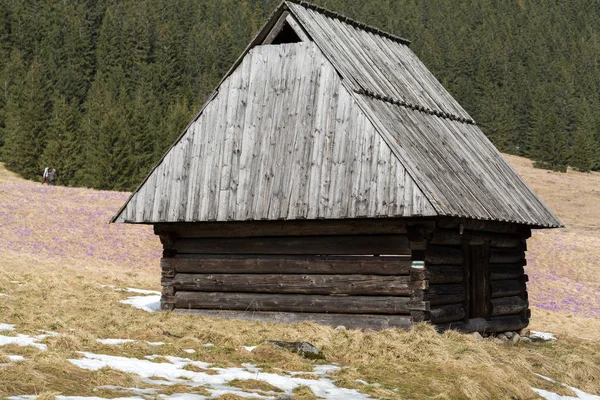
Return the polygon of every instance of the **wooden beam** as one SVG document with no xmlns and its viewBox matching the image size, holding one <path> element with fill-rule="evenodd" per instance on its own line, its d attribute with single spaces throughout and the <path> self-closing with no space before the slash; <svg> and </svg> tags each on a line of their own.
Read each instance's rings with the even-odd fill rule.
<svg viewBox="0 0 600 400">
<path fill-rule="evenodd" d="M 286 17 L 286 21 L 289 25 L 294 31 L 300 39 L 302 42 L 306 42 L 310 41 L 310 40 L 307 34 L 304 30 L 292 15 L 291 14 Z"/>
<path fill-rule="evenodd" d="M 506 297 L 494 299 L 491 300 L 492 312 L 492 316 L 509 315 L 521 314 L 524 310 L 528 309 L 529 305 L 528 301 L 524 299 L 519 296 L 512 296 L 510 297 Z"/>
<path fill-rule="evenodd" d="M 258 274 L 178 274 L 172 279 L 162 283 L 166 286 L 171 286 L 177 291 L 233 292 L 289 294 L 318 294 L 329 295 L 334 294 L 357 295 L 400 296 L 409 296 L 410 290 L 414 284 L 408 276 L 395 277 L 372 275 L 322 275 Z"/>
<path fill-rule="evenodd" d="M 357 314 L 307 313 L 273 312 L 238 311 L 203 310 L 195 309 L 176 309 L 174 312 L 227 319 L 235 319 L 270 322 L 277 323 L 296 323 L 309 322 L 336 327 L 341 325 L 349 329 L 367 329 L 380 330 L 394 328 L 408 329 L 412 325 L 409 316 L 399 315 L 379 315 Z"/>
<path fill-rule="evenodd" d="M 463 255 L 460 248 L 455 246 L 430 246 L 427 250 L 425 256 L 425 261 L 429 264 L 440 264 L 461 265 L 463 261 Z"/>
<path fill-rule="evenodd" d="M 498 263 L 514 263 L 519 262 L 525 258 L 525 254 L 523 250 L 517 249 L 510 249 L 492 248 L 490 252 L 490 257 L 489 261 L 491 264 Z"/>
<path fill-rule="evenodd" d="M 496 298 L 514 296 L 519 296 L 526 292 L 526 285 L 524 281 L 518 280 L 503 280 L 501 281 L 491 281 L 491 294 L 492 298 Z"/>
<path fill-rule="evenodd" d="M 445 323 L 453 321 L 460 321 L 464 319 L 465 315 L 465 310 L 462 304 L 454 304 L 452 305 L 447 305 L 439 307 L 432 308 L 430 312 L 430 319 L 431 323 L 438 324 Z"/>
<path fill-rule="evenodd" d="M 437 245 L 459 245 L 464 242 L 474 245 L 480 245 L 489 240 L 491 247 L 500 247 L 505 248 L 520 247 L 524 245 L 525 241 L 521 234 L 515 233 L 501 233 L 485 232 L 466 230 L 465 229 L 461 235 L 458 229 L 437 229 L 434 234 L 431 243 Z"/>
<path fill-rule="evenodd" d="M 410 301 L 408 297 L 355 296 L 334 296 L 312 295 L 280 294 L 263 294 L 208 292 L 190 292 L 182 291 L 177 293 L 171 298 L 165 298 L 165 302 L 174 304 L 175 308 L 182 309 L 203 309 L 257 311 L 270 311 L 332 313 L 365 314 L 409 314 L 406 304 Z"/>
<path fill-rule="evenodd" d="M 388 219 L 357 219 L 335 220 L 299 220 L 277 221 L 242 221 L 220 222 L 172 223 L 162 223 L 153 225 L 155 234 L 172 233 L 177 237 L 241 237 L 264 236 L 303 236 L 336 235 L 388 234 L 406 234 L 406 224 L 414 219 L 390 218 Z M 423 223 L 434 224 L 430 220 Z"/>
<path fill-rule="evenodd" d="M 178 238 L 173 245 L 165 245 L 181 254 L 299 254 L 322 255 L 350 255 L 381 254 L 398 255 L 409 254 L 408 239 L 403 235 L 346 235 L 342 236 L 303 236 L 269 237 L 229 238 L 208 238 L 194 239 Z"/>
<path fill-rule="evenodd" d="M 271 44 L 277 36 L 282 30 L 286 22 L 286 18 L 290 15 L 290 11 L 284 11 L 279 18 L 267 35 L 261 44 L 266 45 Z"/>
<path fill-rule="evenodd" d="M 518 264 L 490 264 L 491 280 L 494 281 L 501 280 L 520 279 L 520 277 L 524 275 L 525 272 L 523 266 L 521 266 L 517 263 Z"/>
<path fill-rule="evenodd" d="M 427 274 L 429 281 L 431 285 L 436 284 L 455 284 L 462 283 L 464 278 L 464 271 L 462 266 L 452 265 L 428 265 L 427 268 Z"/>
<path fill-rule="evenodd" d="M 279 274 L 356 274 L 394 276 L 408 275 L 411 263 L 410 256 L 375 257 L 371 256 L 273 256 L 265 255 L 261 256 L 221 255 L 190 255 L 184 258 L 180 255 L 175 258 L 161 258 L 161 267 L 164 273 L 168 271 L 174 271 L 169 273 L 171 278 L 177 273 L 204 273 Z"/>
<path fill-rule="evenodd" d="M 450 217 L 448 218 L 441 218 L 438 222 L 438 227 L 446 229 L 459 229 L 462 224 L 463 230 L 480 231 L 498 233 L 518 233 L 527 238 L 530 234 L 530 229 L 522 225 L 508 222 L 490 221 L 467 219 L 459 219 Z"/>
<path fill-rule="evenodd" d="M 488 333 L 511 331 L 517 331 L 527 326 L 530 320 L 517 316 L 510 316 L 493 317 L 488 320 L 481 318 L 476 318 L 470 319 L 466 322 L 454 322 L 443 324 L 437 326 L 438 331 L 455 330 L 466 333 L 478 331 L 479 332 L 490 332 Z"/>
</svg>

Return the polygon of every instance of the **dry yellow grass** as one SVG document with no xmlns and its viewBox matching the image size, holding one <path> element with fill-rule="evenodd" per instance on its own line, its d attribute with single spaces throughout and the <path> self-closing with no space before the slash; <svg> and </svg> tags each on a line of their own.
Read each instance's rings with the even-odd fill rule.
<svg viewBox="0 0 600 400">
<path fill-rule="evenodd" d="M 413 399 L 432 397 L 439 399 L 537 399 L 530 386 L 566 393 L 566 389 L 539 379 L 534 373 L 541 373 L 591 393 L 600 394 L 600 321 L 596 318 L 584 318 L 573 312 L 557 312 L 543 308 L 533 308 L 532 329 L 556 332 L 560 339 L 555 343 L 522 345 L 514 347 L 495 341 L 477 341 L 470 336 L 451 332 L 440 335 L 428 326 L 419 326 L 411 331 L 389 330 L 378 332 L 336 330 L 310 323 L 291 325 L 226 320 L 169 313 L 147 313 L 117 302 L 130 295 L 100 285 L 160 289 L 158 261 L 137 266 L 117 263 L 96 257 L 77 258 L 43 257 L 4 248 L 1 253 L 0 292 L 9 295 L 0 298 L 0 322 L 15 324 L 19 333 L 38 334 L 40 329 L 59 332 L 60 336 L 45 339 L 49 351 L 13 346 L 0 347 L 3 354 L 22 354 L 28 359 L 0 369 L 0 396 L 35 394 L 49 398 L 58 394 L 113 397 L 117 393 L 93 391 L 97 386 L 148 387 L 136 376 L 109 369 L 87 372 L 66 361 L 77 356 L 77 350 L 141 358 L 151 354 L 180 356 L 213 363 L 217 366 L 239 366 L 243 363 L 252 363 L 270 372 L 285 370 L 310 372 L 315 363 L 264 343 L 266 339 L 309 341 L 324 351 L 328 363 L 336 363 L 343 368 L 330 377 L 340 386 L 357 389 L 376 398 Z M 586 188 L 596 183 L 600 174 L 587 175 L 570 172 L 564 176 L 532 169 L 521 159 L 509 157 L 521 174 L 557 212 L 568 228 L 553 232 L 574 244 L 588 241 L 589 246 L 568 248 L 567 260 L 584 260 L 583 273 L 570 277 L 575 283 L 597 278 L 594 262 L 600 254 L 594 238 L 598 233 L 598 193 Z M 541 253 L 556 236 L 535 235 L 530 245 L 530 252 Z M 96 338 L 132 338 L 138 342 L 117 346 L 101 345 Z M 297 388 L 294 399 L 305 400 L 318 398 L 307 388 Z M 154 251 L 157 242 L 134 243 L 135 251 Z M 563 189 L 572 191 L 579 205 L 563 204 L 570 196 L 554 193 Z M 0 180 L 24 182 L 0 167 Z M 540 270 L 551 269 L 552 260 L 538 254 Z M 564 180 L 572 176 L 581 187 L 581 194 Z M 168 345 L 156 347 L 149 346 L 143 341 L 165 341 Z M 248 345 L 259 345 L 252 353 L 239 348 Z M 537 281 L 532 281 L 529 289 L 535 294 Z M 241 398 L 234 395 L 223 395 L 222 399 Z M 197 350 L 194 354 L 184 353 L 189 347 Z M 206 343 L 214 343 L 216 347 L 202 347 Z M 591 256 L 582 253 L 590 249 Z"/>
</svg>

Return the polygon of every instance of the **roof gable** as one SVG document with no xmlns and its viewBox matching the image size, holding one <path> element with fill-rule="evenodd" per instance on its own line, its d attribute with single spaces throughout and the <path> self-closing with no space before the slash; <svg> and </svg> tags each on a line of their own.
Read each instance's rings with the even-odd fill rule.
<svg viewBox="0 0 600 400">
<path fill-rule="evenodd" d="M 352 95 L 342 84 L 336 71 L 313 43 L 295 43 L 272 46 L 258 46 L 250 50 L 239 65 L 221 85 L 217 94 L 205 107 L 201 114 L 136 192 L 115 220 L 121 222 L 146 223 L 171 222 L 319 219 L 431 216 L 437 213 L 361 109 Z"/>
</svg>

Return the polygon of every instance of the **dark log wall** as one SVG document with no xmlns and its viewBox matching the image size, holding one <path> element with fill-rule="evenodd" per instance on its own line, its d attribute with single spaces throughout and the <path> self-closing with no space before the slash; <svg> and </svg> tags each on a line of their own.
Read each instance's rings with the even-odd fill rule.
<svg viewBox="0 0 600 400">
<path fill-rule="evenodd" d="M 155 226 L 155 232 L 160 235 L 164 250 L 161 262 L 163 293 L 161 305 L 164 310 L 174 310 L 229 317 L 295 322 L 309 320 L 334 325 L 344 325 L 350 328 L 370 328 L 407 327 L 411 324 L 409 303 L 411 291 L 424 289 L 423 280 L 411 280 L 410 269 L 411 265 L 410 248 L 404 223 L 388 222 L 343 223 L 327 221 L 316 223 L 308 222 L 288 224 L 280 222 L 235 224 L 235 230 L 228 224 L 163 224 Z"/>
<path fill-rule="evenodd" d="M 164 253 L 161 263 L 163 291 L 162 308 L 224 317 L 295 322 L 306 320 L 352 328 L 371 328 L 406 327 L 424 320 L 437 325 L 442 330 L 449 329 L 489 331 L 517 330 L 528 325 L 529 313 L 526 287 L 527 277 L 524 273 L 526 240 L 530 235 L 529 229 L 510 224 L 450 219 L 436 220 L 388 220 L 315 221 L 181 224 L 159 224 L 154 226 L 163 243 Z"/>
<path fill-rule="evenodd" d="M 422 308 L 411 312 L 413 322 L 428 321 L 439 326 L 440 330 L 455 329 L 466 331 L 486 331 L 490 332 L 522 329 L 528 325 L 530 314 L 526 288 L 527 277 L 524 273 L 526 240 L 530 235 L 530 230 L 516 225 L 475 221 L 460 222 L 455 220 L 442 220 L 437 223 L 435 229 L 419 232 L 426 248 L 420 253 L 425 265 L 422 271 L 413 271 L 412 273 L 427 281 L 427 289 L 413 293 L 413 302 L 423 302 Z"/>
</svg>

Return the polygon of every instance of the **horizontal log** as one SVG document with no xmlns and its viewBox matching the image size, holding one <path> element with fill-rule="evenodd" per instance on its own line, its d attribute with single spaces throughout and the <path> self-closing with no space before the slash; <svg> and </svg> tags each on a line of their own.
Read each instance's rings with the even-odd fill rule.
<svg viewBox="0 0 600 400">
<path fill-rule="evenodd" d="M 391 277 L 376 275 L 309 275 L 255 274 L 183 274 L 179 273 L 171 280 L 164 281 L 162 285 L 174 287 L 175 291 L 235 292 L 253 293 L 324 294 L 369 295 L 390 296 L 410 296 L 410 289 L 414 287 L 414 282 L 409 282 L 410 278 L 406 276 Z"/>
<path fill-rule="evenodd" d="M 458 229 L 449 230 L 445 229 L 437 229 L 434 233 L 430 243 L 437 245 L 461 245 L 462 243 L 477 244 L 482 244 L 488 241 L 491 247 L 512 248 L 520 248 L 524 246 L 525 240 L 519 233 L 500 233 L 484 232 L 469 230 L 464 230 L 462 234 L 460 233 Z"/>
<path fill-rule="evenodd" d="M 460 283 L 463 281 L 464 275 L 463 266 L 445 265 L 429 265 L 427 268 L 427 273 L 430 285 L 437 284 L 445 284 Z"/>
<path fill-rule="evenodd" d="M 452 304 L 456 304 L 465 301 L 465 290 L 463 285 L 459 284 L 452 284 L 450 285 L 430 285 L 428 289 L 422 291 L 416 290 L 411 293 L 411 298 L 429 302 L 431 306 Z"/>
<path fill-rule="evenodd" d="M 463 260 L 463 256 L 461 248 L 457 247 L 445 246 L 432 246 L 426 250 L 425 257 L 425 261 L 429 264 L 435 265 L 436 264 L 451 264 L 458 265 L 462 264 Z"/>
<path fill-rule="evenodd" d="M 520 295 L 524 292 L 526 292 L 526 284 L 520 280 L 504 280 L 500 281 L 490 281 L 491 289 L 491 294 L 492 298 L 496 298 L 514 296 Z"/>
<path fill-rule="evenodd" d="M 408 314 L 407 304 L 409 297 L 352 296 L 334 296 L 312 295 L 282 294 L 265 294 L 198 292 L 180 291 L 170 298 L 165 297 L 164 302 L 174 304 L 175 308 L 257 311 L 273 311 L 362 314 Z"/>
<path fill-rule="evenodd" d="M 466 322 L 452 322 L 445 324 L 441 324 L 436 327 L 438 331 L 442 332 L 448 330 L 455 330 L 466 333 L 473 332 L 486 332 L 490 333 L 510 331 L 517 331 L 528 326 L 529 320 L 525 318 L 510 315 L 510 316 L 491 317 L 491 319 L 487 320 L 483 318 L 476 318 L 470 319 Z"/>
<path fill-rule="evenodd" d="M 332 235 L 397 234 L 405 234 L 407 230 L 406 225 L 411 222 L 433 226 L 434 221 L 427 221 L 422 218 L 417 219 L 405 218 L 388 218 L 384 219 L 310 220 L 264 221 L 201 222 L 193 223 L 166 223 L 154 224 L 154 231 L 156 235 L 171 233 L 178 237 L 194 238 L 201 237 L 243 237 L 266 236 L 299 236 Z"/>
<path fill-rule="evenodd" d="M 525 259 L 525 254 L 523 250 L 517 249 L 511 249 L 492 248 L 490 251 L 490 263 L 509 263 L 518 262 L 521 260 Z"/>
<path fill-rule="evenodd" d="M 506 267 L 498 267 L 490 268 L 490 278 L 492 281 L 497 280 L 503 280 L 520 279 L 524 274 L 524 268 L 521 266 L 514 267 L 516 266 L 507 263 Z M 491 264 L 494 266 L 499 266 L 503 264 Z"/>
<path fill-rule="evenodd" d="M 379 315 L 357 314 L 341 314 L 307 313 L 273 312 L 239 311 L 205 310 L 193 309 L 176 309 L 175 312 L 180 313 L 200 315 L 204 316 L 228 319 L 235 319 L 281 323 L 292 323 L 311 322 L 323 325 L 336 327 L 342 325 L 349 329 L 367 329 L 380 330 L 394 328 L 408 329 L 412 324 L 410 320 L 410 316 L 400 315 Z"/>
<path fill-rule="evenodd" d="M 164 244 L 165 247 L 184 254 L 194 253 L 201 254 L 295 254 L 322 255 L 369 255 L 373 254 L 406 255 L 410 254 L 407 237 L 403 235 L 345 235 L 343 236 L 305 236 L 271 237 L 227 238 L 177 238 L 173 244 Z"/>
<path fill-rule="evenodd" d="M 465 310 L 463 304 L 454 304 L 433 308 L 431 309 L 430 314 L 430 319 L 431 323 L 438 324 L 445 323 L 453 321 L 462 321 L 465 317 Z"/>
<path fill-rule="evenodd" d="M 465 296 L 464 291 L 463 293 L 459 293 L 443 295 L 438 295 L 428 294 L 424 295 L 423 300 L 429 302 L 432 306 L 436 306 L 452 304 L 463 302 L 465 300 Z"/>
<path fill-rule="evenodd" d="M 464 231 L 479 231 L 497 233 L 516 233 L 525 238 L 530 237 L 530 229 L 526 227 L 512 223 L 495 221 L 473 220 L 461 220 L 454 218 L 441 218 L 436 225 L 440 228 L 447 229 L 460 229 L 461 224 Z"/>
<path fill-rule="evenodd" d="M 161 258 L 161 266 L 163 270 L 171 270 L 182 273 L 241 273 L 274 274 L 278 273 L 291 274 L 353 274 L 376 275 L 408 275 L 411 264 L 410 256 L 390 257 L 356 256 L 273 256 L 205 255 L 180 255 L 175 258 Z"/>
<path fill-rule="evenodd" d="M 513 296 L 509 297 L 506 297 L 494 299 L 491 300 L 492 312 L 492 316 L 509 315 L 519 314 L 525 310 L 528 309 L 529 305 L 528 301 L 524 299 L 519 296 Z"/>
</svg>

